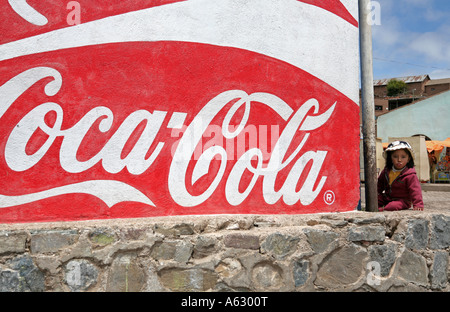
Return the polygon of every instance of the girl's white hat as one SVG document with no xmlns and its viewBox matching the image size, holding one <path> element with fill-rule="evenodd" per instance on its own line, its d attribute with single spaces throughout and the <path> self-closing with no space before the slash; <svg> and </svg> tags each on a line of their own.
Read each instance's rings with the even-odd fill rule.
<svg viewBox="0 0 450 312">
<path fill-rule="evenodd" d="M 412 148 L 408 142 L 404 141 L 395 141 L 391 143 L 390 143 L 386 149 L 383 153 L 383 157 L 386 158 L 387 156 L 387 152 L 402 149 L 408 149 L 414 161 L 414 152 Z"/>
</svg>

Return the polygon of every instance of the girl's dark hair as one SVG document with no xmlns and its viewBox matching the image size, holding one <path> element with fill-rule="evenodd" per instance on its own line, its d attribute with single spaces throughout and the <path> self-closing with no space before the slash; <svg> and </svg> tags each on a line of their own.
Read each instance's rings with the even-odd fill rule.
<svg viewBox="0 0 450 312">
<path fill-rule="evenodd" d="M 388 151 L 386 154 L 386 162 L 385 167 L 388 168 L 392 168 L 393 166 L 393 164 L 391 156 L 394 151 Z M 408 154 L 409 158 L 409 161 L 406 166 L 409 168 L 413 168 L 415 166 L 413 158 L 409 150 L 405 148 L 406 149 L 402 149 Z"/>
</svg>

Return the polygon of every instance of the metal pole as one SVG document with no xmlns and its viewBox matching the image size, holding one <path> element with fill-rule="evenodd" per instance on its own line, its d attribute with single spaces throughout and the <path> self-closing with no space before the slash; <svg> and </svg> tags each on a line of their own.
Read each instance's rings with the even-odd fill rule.
<svg viewBox="0 0 450 312">
<path fill-rule="evenodd" d="M 361 84 L 361 90 L 362 100 L 361 107 L 363 126 L 363 141 L 365 188 L 366 211 L 374 212 L 378 211 L 377 193 L 377 178 L 376 155 L 375 115 L 373 81 L 372 37 L 371 24 L 369 21 L 370 9 L 370 0 L 359 0 L 359 25 L 360 47 Z"/>
</svg>

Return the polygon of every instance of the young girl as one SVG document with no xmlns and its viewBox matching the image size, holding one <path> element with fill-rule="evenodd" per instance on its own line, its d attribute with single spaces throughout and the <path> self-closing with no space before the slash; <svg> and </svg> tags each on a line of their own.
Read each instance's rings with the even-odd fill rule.
<svg viewBox="0 0 450 312">
<path fill-rule="evenodd" d="M 424 206 L 423 203 L 421 186 L 414 168 L 414 161 L 413 152 L 410 144 L 404 141 L 396 141 L 389 144 L 383 155 L 386 159 L 386 163 L 385 167 L 378 177 L 378 210 L 381 211 L 385 210 L 390 211 L 409 209 L 412 205 L 414 210 L 423 210 Z"/>
</svg>

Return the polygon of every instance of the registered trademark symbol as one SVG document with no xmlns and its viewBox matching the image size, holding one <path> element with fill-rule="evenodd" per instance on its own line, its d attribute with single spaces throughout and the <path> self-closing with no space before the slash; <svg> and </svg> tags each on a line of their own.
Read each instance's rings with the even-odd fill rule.
<svg viewBox="0 0 450 312">
<path fill-rule="evenodd" d="M 323 198 L 326 204 L 329 205 L 333 204 L 335 200 L 335 195 L 333 191 L 329 190 L 324 193 L 324 197 Z"/>
</svg>

